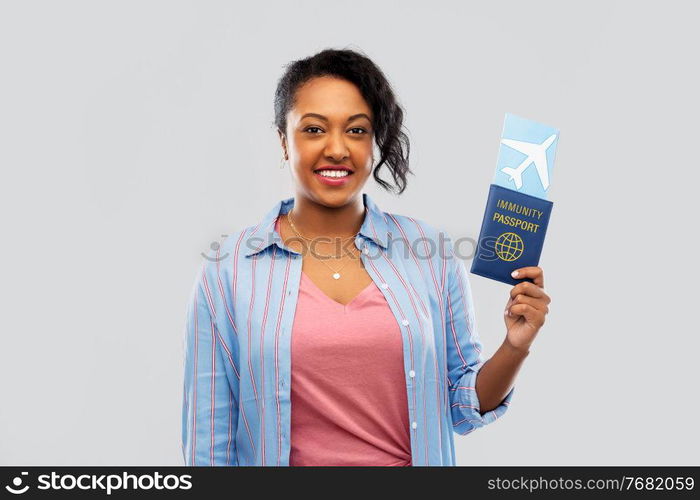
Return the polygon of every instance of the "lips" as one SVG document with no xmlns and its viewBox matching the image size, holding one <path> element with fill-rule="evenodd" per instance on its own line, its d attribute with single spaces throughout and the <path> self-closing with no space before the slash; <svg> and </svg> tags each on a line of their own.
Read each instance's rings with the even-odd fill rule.
<svg viewBox="0 0 700 500">
<path fill-rule="evenodd" d="M 347 176 L 341 177 L 326 177 L 318 173 L 322 170 L 329 170 L 327 169 L 319 169 L 314 172 L 314 176 L 318 179 L 320 183 L 330 186 L 340 186 L 344 185 L 348 181 L 352 174 L 350 171 Z M 333 170 L 338 170 L 337 168 Z"/>
<path fill-rule="evenodd" d="M 327 170 L 346 171 L 350 174 L 354 173 L 354 172 L 351 168 L 344 166 L 339 166 L 325 165 L 314 170 L 315 174 L 316 173 L 320 172 L 318 171 Z"/>
</svg>

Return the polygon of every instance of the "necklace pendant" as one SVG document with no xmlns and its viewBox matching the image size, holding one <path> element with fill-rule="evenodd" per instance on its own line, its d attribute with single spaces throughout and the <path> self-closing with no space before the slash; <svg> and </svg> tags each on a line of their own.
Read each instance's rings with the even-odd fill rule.
<svg viewBox="0 0 700 500">
<path fill-rule="evenodd" d="M 333 278 L 337 280 L 338 279 L 342 276 L 337 272 L 333 274 Z"/>
</svg>

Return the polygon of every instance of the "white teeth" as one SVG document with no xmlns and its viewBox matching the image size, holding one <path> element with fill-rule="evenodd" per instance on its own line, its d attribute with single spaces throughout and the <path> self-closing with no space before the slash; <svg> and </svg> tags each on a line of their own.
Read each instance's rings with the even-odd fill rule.
<svg viewBox="0 0 700 500">
<path fill-rule="evenodd" d="M 325 177 L 344 177 L 350 174 L 349 173 L 348 171 L 326 170 L 316 172 Z"/>
</svg>

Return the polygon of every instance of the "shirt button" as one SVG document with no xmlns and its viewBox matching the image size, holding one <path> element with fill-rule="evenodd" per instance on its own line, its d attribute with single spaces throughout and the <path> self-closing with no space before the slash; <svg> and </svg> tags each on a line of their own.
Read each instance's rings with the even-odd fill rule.
<svg viewBox="0 0 700 500">
<path fill-rule="evenodd" d="M 369 250 L 366 246 L 363 250 L 364 253 L 367 254 L 369 253 Z"/>
<path fill-rule="evenodd" d="M 414 376 L 415 378 L 415 372 L 414 370 L 410 370 L 409 373 L 409 377 L 413 378 Z"/>
<path fill-rule="evenodd" d="M 411 423 L 413 424 L 411 424 L 413 429 L 416 429 L 417 428 L 417 424 L 414 420 L 414 422 Z"/>
<path fill-rule="evenodd" d="M 388 288 L 388 284 L 386 283 L 382 283 L 381 286 L 383 289 L 387 289 Z"/>
<path fill-rule="evenodd" d="M 402 322 L 403 325 L 406 326 L 410 323 L 409 322 L 407 319 L 403 319 Z"/>
</svg>

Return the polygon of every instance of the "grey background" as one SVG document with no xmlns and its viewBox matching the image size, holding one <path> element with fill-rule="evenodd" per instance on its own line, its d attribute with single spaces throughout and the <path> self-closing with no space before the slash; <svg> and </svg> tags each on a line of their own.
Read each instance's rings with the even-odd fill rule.
<svg viewBox="0 0 700 500">
<path fill-rule="evenodd" d="M 281 150 L 272 126 L 272 95 L 284 64 L 328 47 L 361 49 L 385 71 L 405 108 L 412 145 L 411 165 L 416 174 L 401 198 L 380 191 L 370 178 L 366 188 L 383 210 L 417 217 L 448 230 L 454 237 L 477 236 L 495 164 L 504 113 L 510 112 L 561 128 L 550 196 L 555 204 L 542 259 L 552 309 L 520 373 L 512 406 L 503 418 L 466 437 L 455 435 L 458 464 L 698 465 L 698 417 L 696 352 L 698 347 L 697 262 L 698 117 L 697 12 L 687 3 L 593 2 L 382 2 L 359 0 L 352 2 L 0 2 L 0 125 L 1 207 L 0 465 L 180 465 L 183 311 L 201 255 L 212 242 L 258 220 L 278 199 L 293 195 L 289 171 L 278 169 Z M 477 310 L 477 325 L 489 356 L 505 337 L 502 313 L 510 286 L 470 274 Z"/>
</svg>

